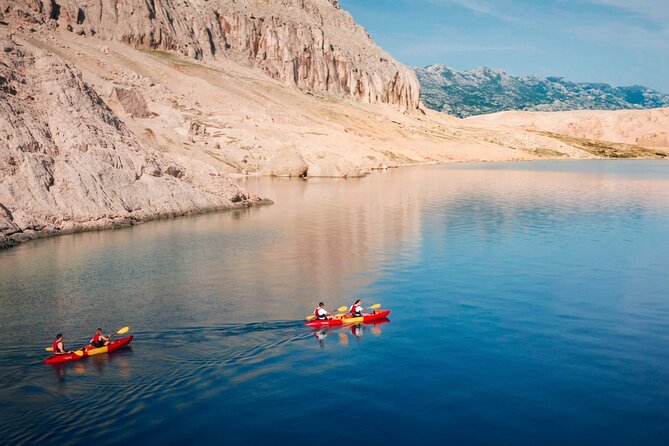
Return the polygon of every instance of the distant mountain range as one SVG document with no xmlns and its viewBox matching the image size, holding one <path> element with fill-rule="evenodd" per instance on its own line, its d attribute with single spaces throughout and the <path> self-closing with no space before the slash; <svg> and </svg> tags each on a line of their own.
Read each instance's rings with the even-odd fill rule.
<svg viewBox="0 0 669 446">
<path fill-rule="evenodd" d="M 544 111 L 562 111 L 592 109 L 610 110 L 627 109 L 645 109 L 669 106 L 669 95 L 641 86 L 616 87 L 603 83 L 574 83 L 559 77 L 513 76 L 503 71 L 483 67 L 468 71 L 457 71 L 443 65 L 431 65 L 424 68 L 415 68 L 421 87 L 421 99 L 428 108 L 461 117 L 511 110 Z"/>
</svg>

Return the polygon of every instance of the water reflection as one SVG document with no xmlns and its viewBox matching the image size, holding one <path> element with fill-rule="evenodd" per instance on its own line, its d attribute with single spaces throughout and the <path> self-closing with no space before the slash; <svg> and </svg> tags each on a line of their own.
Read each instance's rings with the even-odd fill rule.
<svg viewBox="0 0 669 446">
<path fill-rule="evenodd" d="M 328 334 L 328 330 L 323 328 L 321 328 L 314 331 L 314 335 L 315 337 L 318 341 L 321 348 L 323 348 L 325 344 L 325 339 L 327 338 Z"/>
<path fill-rule="evenodd" d="M 321 348 L 325 348 L 325 341 L 328 336 L 336 334 L 340 345 L 345 347 L 348 346 L 349 340 L 349 334 L 355 339 L 359 341 L 364 337 L 366 333 L 370 333 L 375 336 L 378 336 L 382 334 L 381 325 L 391 322 L 389 318 L 384 318 L 372 322 L 330 327 L 321 327 L 313 330 L 313 336 L 318 342 Z"/>
<path fill-rule="evenodd" d="M 128 378 L 132 375 L 131 360 L 133 353 L 131 345 L 124 348 L 110 353 L 92 356 L 66 363 L 52 364 L 46 366 L 53 370 L 58 382 L 64 383 L 68 375 L 80 377 L 86 375 L 100 377 L 104 375 L 105 369 L 112 365 L 115 368 L 114 373 L 126 378 Z"/>
</svg>

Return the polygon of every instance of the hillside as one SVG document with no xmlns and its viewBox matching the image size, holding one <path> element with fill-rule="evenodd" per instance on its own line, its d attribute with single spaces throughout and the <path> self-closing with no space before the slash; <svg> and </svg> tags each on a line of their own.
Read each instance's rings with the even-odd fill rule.
<svg viewBox="0 0 669 446">
<path fill-rule="evenodd" d="M 428 108 L 460 117 L 465 117 L 511 110 L 528 111 L 614 110 L 629 109 L 647 109 L 669 106 L 669 96 L 642 86 L 616 87 L 603 83 L 576 83 L 557 77 L 513 76 L 503 71 L 486 68 L 479 68 L 469 71 L 457 71 L 442 65 L 433 65 L 423 68 L 414 68 L 421 85 L 421 99 Z"/>
<path fill-rule="evenodd" d="M 468 118 L 464 121 L 474 124 L 488 126 L 492 124 L 539 132 L 547 132 L 571 137 L 626 144 L 636 145 L 649 148 L 665 148 L 660 152 L 665 152 L 669 147 L 669 108 L 646 110 L 592 111 L 550 112 L 505 112 Z"/>
<path fill-rule="evenodd" d="M 53 2 L 0 0 L 0 247 L 47 235 L 133 224 L 155 218 L 260 204 L 264 201 L 241 190 L 233 180 L 244 175 L 259 175 L 350 178 L 364 176 L 374 169 L 441 162 L 523 160 L 547 158 L 591 158 L 601 156 L 565 139 L 512 126 L 471 122 L 419 107 L 417 82 L 411 72 L 382 51 L 336 2 L 328 0 L 236 1 L 147 2 L 94 0 L 78 6 L 73 1 Z"/>
</svg>

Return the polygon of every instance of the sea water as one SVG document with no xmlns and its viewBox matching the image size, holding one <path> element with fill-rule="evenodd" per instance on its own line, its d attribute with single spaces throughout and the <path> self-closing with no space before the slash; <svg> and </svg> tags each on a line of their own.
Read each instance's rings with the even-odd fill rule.
<svg viewBox="0 0 669 446">
<path fill-rule="evenodd" d="M 531 163 L 461 164 L 396 169 L 375 173 L 363 179 L 248 179 L 242 186 L 276 202 L 273 206 L 154 222 L 126 229 L 70 235 L 36 241 L 0 252 L 0 435 L 3 444 L 345 444 L 484 444 L 517 445 L 667 444 L 669 431 L 669 163 L 658 161 L 556 161 Z M 84 345 L 99 326 L 109 333 L 128 325 L 135 337 L 129 349 L 53 367 L 41 363 L 56 333 L 63 332 L 67 349 Z M 330 309 L 351 304 L 358 296 L 366 306 L 378 303 L 392 311 L 388 322 L 318 331 L 302 324 L 320 300 Z"/>
</svg>

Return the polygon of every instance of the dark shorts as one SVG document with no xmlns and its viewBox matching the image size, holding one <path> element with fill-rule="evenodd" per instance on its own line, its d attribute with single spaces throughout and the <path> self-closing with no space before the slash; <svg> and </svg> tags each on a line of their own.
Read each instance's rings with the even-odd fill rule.
<svg viewBox="0 0 669 446">
<path fill-rule="evenodd" d="M 100 341 L 97 343 L 92 343 L 90 344 L 94 346 L 92 347 L 98 348 L 103 347 L 105 345 L 104 341 Z"/>
</svg>

